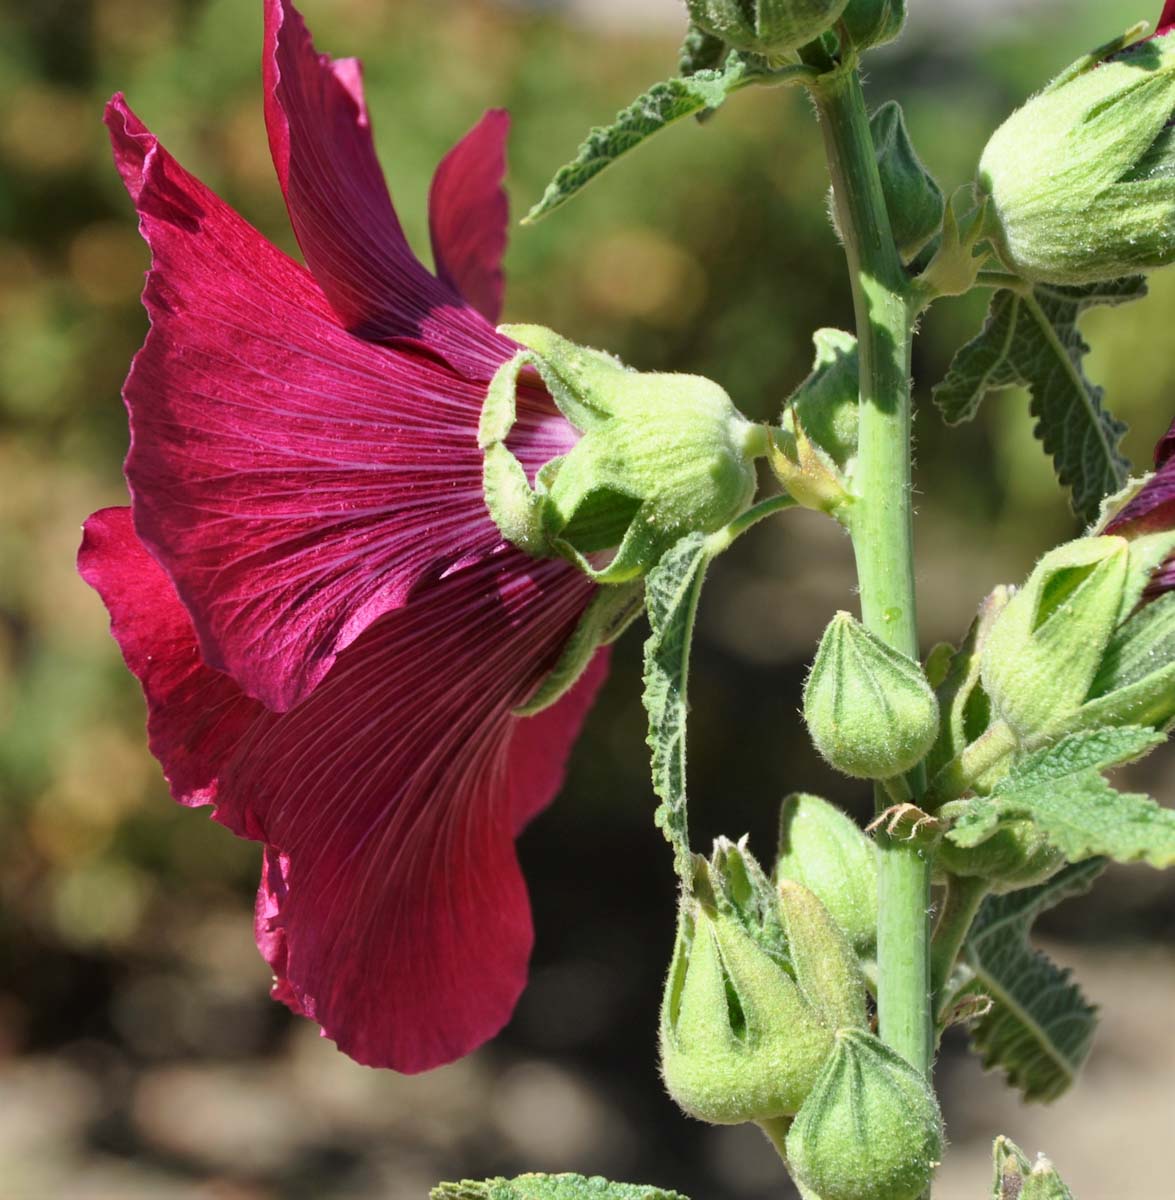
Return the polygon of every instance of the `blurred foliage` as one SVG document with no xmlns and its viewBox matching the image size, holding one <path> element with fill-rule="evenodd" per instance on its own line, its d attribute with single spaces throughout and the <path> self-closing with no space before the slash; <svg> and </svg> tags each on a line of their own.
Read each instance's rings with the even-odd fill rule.
<svg viewBox="0 0 1175 1200">
<path fill-rule="evenodd" d="M 53 1054 L 11 1094 L 55 1112 L 106 1165 L 138 1161 L 145 1173 L 84 1195 L 188 1196 L 184 1181 L 229 1180 L 215 1197 L 328 1195 L 424 1195 L 431 1166 L 411 1157 L 433 1145 L 451 1176 L 544 1167 L 625 1172 L 714 1197 L 733 1194 L 708 1145 L 661 1097 L 652 1064 L 658 981 L 673 938 L 670 858 L 652 825 L 635 634 L 625 641 L 611 685 L 580 746 L 565 798 L 522 841 L 539 931 L 535 981 L 515 1023 L 496 1047 L 434 1082 L 375 1079 L 339 1059 L 320 1071 L 305 1029 L 265 999 L 266 972 L 248 943 L 258 850 L 171 802 L 144 744 L 141 699 L 106 632 L 106 614 L 72 571 L 80 521 L 94 508 L 125 501 L 118 465 L 128 438 L 118 388 L 146 327 L 137 297 L 146 258 L 99 125 L 103 101 L 118 88 L 176 156 L 289 252 L 294 250 L 263 134 L 259 76 L 260 4 L 247 0 L 8 0 L 0 9 L 0 981 L 0 1059 Z M 812 329 L 850 320 L 847 290 L 826 209 L 822 153 L 807 103 L 792 92 L 738 95 L 715 120 L 668 130 L 549 220 L 512 238 L 508 319 L 539 319 L 581 342 L 606 346 L 641 368 L 702 372 L 722 382 L 749 415 L 769 416 L 809 370 Z M 674 68 L 677 32 L 669 26 L 639 35 L 561 16 L 557 6 L 465 0 L 304 0 L 321 49 L 362 53 L 378 145 L 409 237 L 426 248 L 425 199 L 432 166 L 488 105 L 513 112 L 510 189 L 520 215 L 587 132 Z M 836 530 L 802 514 L 755 535 L 717 566 L 703 605 L 694 683 L 694 837 L 751 830 L 762 853 L 772 845 L 776 798 L 801 786 L 859 804 L 814 758 L 795 717 L 804 665 L 831 610 L 852 605 L 851 554 Z M 983 590 L 1019 576 L 1042 550 L 1074 528 L 1018 393 L 1002 395 L 973 427 L 944 431 L 927 400 L 956 346 L 979 326 L 982 296 L 935 308 L 917 345 L 920 578 L 927 641 L 961 634 Z M 1048 7 L 977 30 L 938 22 L 875 57 L 870 94 L 902 99 L 918 150 L 948 191 L 967 179 L 987 131 L 1042 79 L 1140 14 L 1133 6 L 1090 0 L 1059 29 Z M 1175 375 L 1169 332 L 1175 274 L 1167 273 L 1142 305 L 1089 316 L 1090 372 L 1132 428 L 1125 447 L 1140 462 L 1170 418 Z M 610 1151 L 569 1144 L 562 1161 L 525 1160 L 526 1136 L 453 1105 L 488 1101 L 485 1072 L 521 1113 L 532 1095 L 560 1096 Z M 1150 878 L 1115 889 L 1068 929 L 1117 935 L 1171 929 L 1170 890 Z M 37 1149 L 56 1127 L 16 1124 L 0 1137 L 19 1195 L 64 1194 Z M 302 1127 L 280 1090 L 317 1097 L 327 1114 L 296 1145 L 268 1142 L 250 1125 L 262 1094 L 275 1104 L 271 1124 Z M 182 1134 L 187 1119 L 224 1132 L 224 1161 Z M 588 1073 L 597 1092 L 577 1092 L 554 1062 Z M 201 1073 L 207 1063 L 234 1064 L 218 1090 Z M 432 1096 L 445 1134 L 419 1126 Z M 599 1106 L 609 1096 L 625 1128 Z"/>
</svg>

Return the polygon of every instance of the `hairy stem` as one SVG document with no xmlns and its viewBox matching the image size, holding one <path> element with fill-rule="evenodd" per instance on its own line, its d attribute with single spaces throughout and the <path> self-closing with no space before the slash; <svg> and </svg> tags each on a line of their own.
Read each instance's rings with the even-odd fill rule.
<svg viewBox="0 0 1175 1200">
<path fill-rule="evenodd" d="M 931 980 L 936 1018 L 941 1016 L 942 992 L 949 979 L 971 926 L 988 891 L 987 881 L 952 877 L 948 883 L 941 913 L 935 929 L 931 953 Z"/>
<path fill-rule="evenodd" d="M 910 658 L 918 657 L 912 529 L 909 362 L 912 331 L 911 289 L 894 241 L 881 187 L 860 79 L 855 62 L 825 74 L 813 88 L 832 178 L 836 213 L 847 258 L 855 308 L 860 364 L 860 427 L 851 526 L 860 590 L 862 619 L 869 629 Z M 929 925 L 931 865 L 923 849 L 881 835 L 877 987 L 881 1037 L 918 1069 L 929 1073 L 933 1051 Z M 906 780 L 915 804 L 925 789 L 924 772 L 918 769 Z M 879 804 L 885 804 L 885 793 L 879 788 Z"/>
</svg>

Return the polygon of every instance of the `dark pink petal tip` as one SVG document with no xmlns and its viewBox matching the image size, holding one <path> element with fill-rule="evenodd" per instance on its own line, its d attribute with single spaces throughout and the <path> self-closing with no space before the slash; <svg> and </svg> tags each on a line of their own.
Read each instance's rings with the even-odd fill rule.
<svg viewBox="0 0 1175 1200">
<path fill-rule="evenodd" d="M 486 382 L 515 349 L 459 294 L 457 277 L 437 278 L 419 262 L 406 241 L 376 156 L 358 62 L 352 59 L 336 60 L 317 52 L 301 15 L 289 0 L 265 0 L 265 115 L 271 149 L 293 228 L 308 265 L 345 327 L 365 339 L 384 342 L 407 341 L 422 344 L 467 378 Z M 453 189 L 468 187 L 467 209 L 487 202 L 487 212 L 476 219 L 489 231 L 503 225 L 497 177 L 488 188 L 484 179 L 454 180 Z M 492 300 L 493 280 L 471 274 L 482 302 Z M 494 244 L 493 233 L 481 237 L 486 248 Z M 473 268 L 458 258 L 460 271 Z M 487 169 L 495 170 L 491 151 Z"/>
<path fill-rule="evenodd" d="M 267 847 L 256 912 L 257 945 L 275 973 L 274 996 L 321 1025 L 325 1034 L 359 1062 L 415 1073 L 453 1060 L 486 1041 L 508 1020 L 525 980 L 532 935 L 527 897 L 512 841 L 524 823 L 551 800 L 561 781 L 564 761 L 606 667 L 603 656 L 560 704 L 528 721 L 511 715 L 554 659 L 591 595 L 591 585 L 564 562 L 536 562 L 508 550 L 431 587 L 409 606 L 378 621 L 345 653 L 310 699 L 288 715 L 270 713 L 200 659 L 194 631 L 166 575 L 135 536 L 127 508 L 98 512 L 87 523 L 79 568 L 110 608 L 114 634 L 147 696 L 151 742 L 179 801 L 216 804 L 216 819 Z"/>
<path fill-rule="evenodd" d="M 1175 0 L 1166 0 L 1156 28 L 1156 36 L 1160 36 L 1175 30 Z"/>
<path fill-rule="evenodd" d="M 1156 471 L 1139 492 L 1107 525 L 1104 533 L 1121 535 L 1142 534 L 1175 529 L 1175 420 L 1156 446 L 1155 457 Z"/>
<path fill-rule="evenodd" d="M 500 320 L 504 288 L 502 259 L 507 244 L 509 212 L 508 200 L 502 184 L 506 170 L 506 144 L 511 120 L 506 110 L 490 110 L 442 160 L 433 178 L 429 200 L 430 232 L 438 274 L 494 325 Z"/>
</svg>

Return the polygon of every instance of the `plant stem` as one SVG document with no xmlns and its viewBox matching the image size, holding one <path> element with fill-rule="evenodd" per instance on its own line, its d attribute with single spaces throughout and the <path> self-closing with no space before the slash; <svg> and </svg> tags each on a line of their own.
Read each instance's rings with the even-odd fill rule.
<svg viewBox="0 0 1175 1200">
<path fill-rule="evenodd" d="M 910 658 L 918 659 L 912 528 L 909 363 L 912 332 L 912 291 L 895 245 L 879 177 L 869 122 L 856 63 L 850 62 L 822 76 L 813 89 L 826 147 L 837 215 L 848 263 L 856 317 L 860 367 L 859 446 L 850 519 L 865 626 Z M 929 932 L 931 865 L 924 851 L 911 844 L 882 836 L 879 877 L 878 986 L 879 1025 L 882 1038 L 919 1070 L 929 1072 L 933 1051 Z M 916 803 L 926 787 L 921 768 L 906 779 Z"/>
<path fill-rule="evenodd" d="M 936 1019 L 940 1015 L 941 993 L 950 976 L 961 949 L 981 904 L 988 893 L 987 881 L 977 878 L 950 877 L 941 914 L 934 932 L 931 955 L 931 979 Z"/>
</svg>

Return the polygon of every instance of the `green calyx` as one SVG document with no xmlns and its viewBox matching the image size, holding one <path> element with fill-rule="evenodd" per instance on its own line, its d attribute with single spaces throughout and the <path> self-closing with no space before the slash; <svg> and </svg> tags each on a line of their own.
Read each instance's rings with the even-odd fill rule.
<svg viewBox="0 0 1175 1200">
<path fill-rule="evenodd" d="M 887 645 L 847 613 L 837 613 L 825 631 L 804 691 L 804 717 L 816 748 L 834 768 L 854 777 L 881 780 L 901 775 L 917 764 L 933 747 L 939 728 L 938 700 L 919 664 Z"/>
<path fill-rule="evenodd" d="M 1133 539 L 1116 536 L 1087 537 L 1065 544 L 1045 556 L 993 625 L 983 650 L 981 668 L 982 685 L 996 713 L 1022 741 L 1035 743 L 1060 733 L 1106 725 L 1141 724 L 1161 728 L 1175 716 L 1175 613 L 1166 596 L 1141 605 L 1149 579 L 1175 546 L 1175 533 L 1158 533 Z"/>
<path fill-rule="evenodd" d="M 667 1089 L 685 1112 L 716 1125 L 772 1120 L 793 1115 L 803 1103 L 826 1061 L 837 1028 L 865 1028 L 864 984 L 851 948 L 828 912 L 812 894 L 794 883 L 775 889 L 745 847 L 720 839 L 709 862 L 699 859 L 692 894 L 683 898 L 673 959 L 663 1001 L 660 1029 L 661 1066 Z"/>
<path fill-rule="evenodd" d="M 625 583 L 645 575 L 669 548 L 690 532 L 715 533 L 747 509 L 757 488 L 754 460 L 767 452 L 768 432 L 741 417 L 721 387 L 697 376 L 635 373 L 604 353 L 578 346 L 539 326 L 510 326 L 502 330 L 525 348 L 499 370 L 488 390 L 478 435 L 485 457 L 484 484 L 487 507 L 505 538 L 531 555 L 567 557 L 599 583 Z M 520 372 L 529 366 L 538 372 L 560 411 L 583 436 L 568 453 L 543 465 L 532 482 L 506 442 L 515 423 L 515 395 Z"/>
<path fill-rule="evenodd" d="M 1004 823 L 987 839 L 974 847 L 964 848 L 955 844 L 948 838 L 940 841 L 935 854 L 935 869 L 960 878 L 985 880 L 994 894 L 1002 894 L 1045 883 L 1065 865 L 1064 855 L 1050 844 L 1035 822 L 1030 819 L 1021 819 Z"/>
<path fill-rule="evenodd" d="M 784 489 L 801 505 L 843 519 L 852 501 L 850 482 L 857 451 L 859 396 L 857 341 L 852 335 L 836 329 L 819 329 L 814 335 L 816 354 L 812 372 L 786 402 L 779 427 L 773 430 L 767 458 L 772 470 Z"/>
<path fill-rule="evenodd" d="M 685 0 L 693 24 L 699 29 L 719 39 L 732 48 L 762 55 L 771 58 L 794 51 L 818 37 L 832 26 L 845 9 L 849 0 Z"/>
<path fill-rule="evenodd" d="M 780 429 L 780 444 L 789 457 L 795 457 L 795 440 L 802 434 L 847 478 L 851 477 L 858 450 L 859 412 L 859 361 L 857 341 L 852 334 L 833 328 L 821 328 L 814 333 L 815 357 L 812 371 L 789 398 L 782 414 Z"/>
<path fill-rule="evenodd" d="M 897 247 L 905 263 L 911 261 L 941 228 L 946 205 L 942 190 L 919 158 L 909 134 L 901 106 L 895 101 L 887 101 L 873 115 L 870 121 L 883 193 Z"/>
<path fill-rule="evenodd" d="M 773 878 L 779 883 L 789 880 L 804 886 L 822 903 L 849 941 L 860 959 L 874 958 L 877 928 L 877 851 L 875 845 L 845 813 L 820 797 L 795 793 L 784 800 L 780 814 L 779 843 Z"/>
<path fill-rule="evenodd" d="M 833 1050 L 819 1078 L 789 1130 L 784 1147 L 790 1171 L 802 1188 L 823 1200 L 915 1200 L 927 1189 L 942 1152 L 942 1121 L 933 1093 L 924 1077 L 873 1034 L 861 1029 L 839 1030 Z"/>
<path fill-rule="evenodd" d="M 852 43 L 859 50 L 892 41 L 899 35 L 904 25 L 906 14 L 905 0 L 850 0 L 840 19 Z"/>
<path fill-rule="evenodd" d="M 978 167 L 978 190 L 990 199 L 985 232 L 1008 268 L 1031 282 L 1079 284 L 1112 279 L 1175 262 L 1175 135 L 1168 126 L 1175 109 L 1175 32 L 1123 49 L 1120 41 L 1076 63 L 1008 119 L 989 140 Z"/>
<path fill-rule="evenodd" d="M 993 1152 L 995 1170 L 993 1183 L 992 1200 L 1074 1200 L 1073 1195 L 1049 1160 L 1042 1155 L 1031 1163 L 1018 1146 L 1006 1137 L 999 1136 L 994 1143 Z"/>
</svg>

